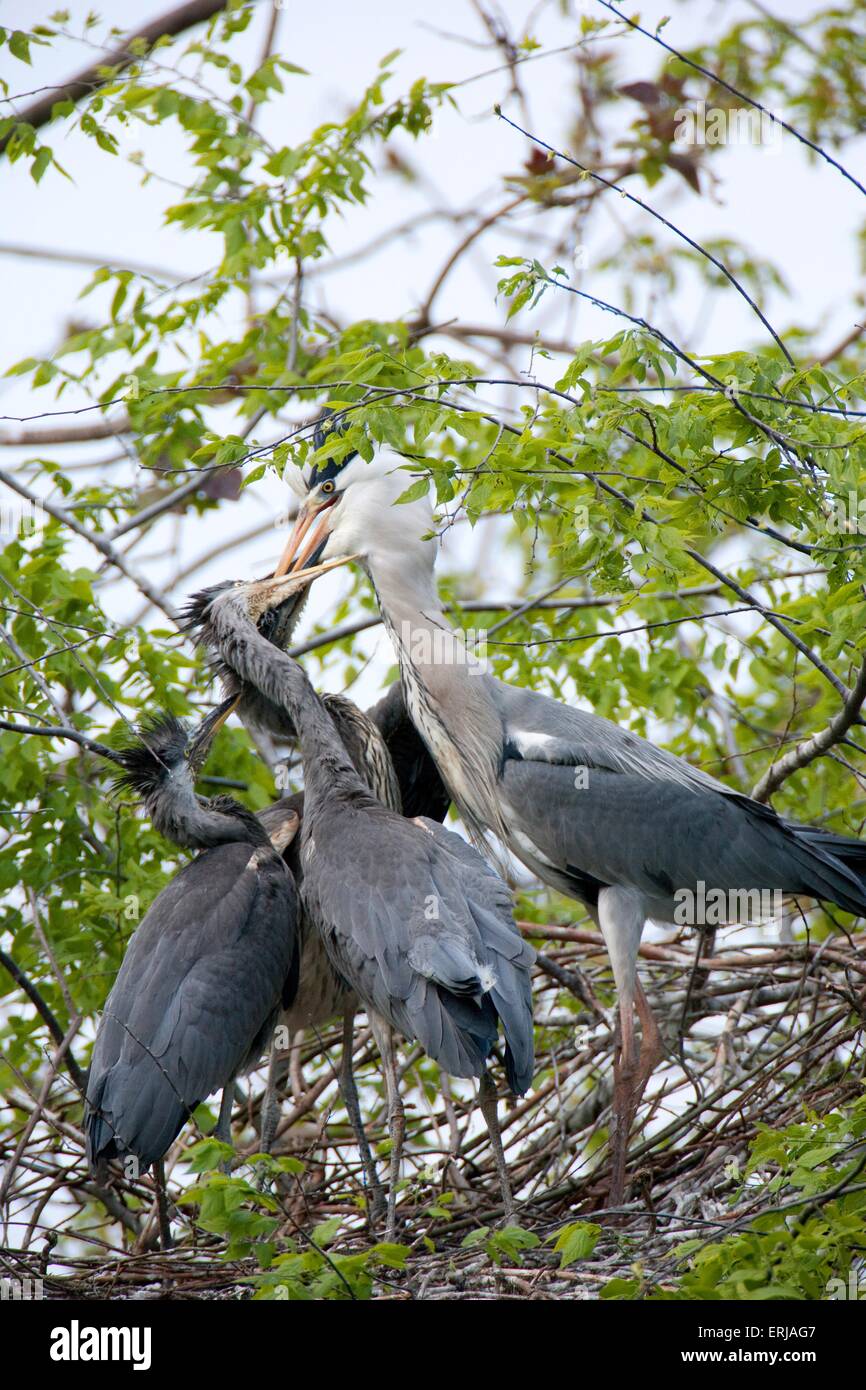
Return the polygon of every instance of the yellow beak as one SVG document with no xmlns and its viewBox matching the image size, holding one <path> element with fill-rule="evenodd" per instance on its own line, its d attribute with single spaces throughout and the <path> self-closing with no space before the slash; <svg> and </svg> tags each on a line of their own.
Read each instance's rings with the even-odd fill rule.
<svg viewBox="0 0 866 1390">
<path fill-rule="evenodd" d="M 330 501 L 311 506 L 305 504 L 301 507 L 294 527 L 275 571 L 274 577 L 279 577 L 289 572 L 297 572 L 301 570 L 308 559 L 315 554 L 327 535 L 327 512 L 334 502 Z"/>
</svg>

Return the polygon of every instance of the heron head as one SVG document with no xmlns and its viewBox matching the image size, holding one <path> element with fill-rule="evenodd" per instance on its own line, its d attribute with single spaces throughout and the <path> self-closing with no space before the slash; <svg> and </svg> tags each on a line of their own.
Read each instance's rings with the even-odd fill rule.
<svg viewBox="0 0 866 1390">
<path fill-rule="evenodd" d="M 195 776 L 200 763 L 192 765 L 194 746 L 200 730 L 191 736 L 189 728 L 183 721 L 166 712 L 159 712 L 139 727 L 136 740 L 118 751 L 118 762 L 122 770 L 114 782 L 115 789 L 131 791 L 138 799 L 145 800 L 159 790 L 171 776 Z"/>
<path fill-rule="evenodd" d="M 369 464 L 355 453 L 339 463 L 333 460 L 286 475 L 289 483 L 302 499 L 296 522 L 277 567 L 276 575 L 299 573 L 323 561 L 346 562 L 354 555 L 368 568 L 375 567 L 376 561 L 397 554 L 407 569 L 432 570 L 435 559 L 435 543 L 428 538 L 433 527 L 433 513 L 427 495 L 404 504 L 397 501 L 412 485 L 413 479 L 402 456 L 388 449 L 380 449 Z"/>
<path fill-rule="evenodd" d="M 281 649 L 288 644 L 302 610 L 310 585 L 320 575 L 359 557 L 351 554 L 344 558 L 306 567 L 301 572 L 251 581 L 227 581 L 200 591 L 191 596 L 182 613 L 183 628 L 194 634 L 198 643 L 212 651 L 219 651 L 221 636 L 229 625 L 240 635 L 245 627 L 254 626 L 262 636 Z"/>
</svg>

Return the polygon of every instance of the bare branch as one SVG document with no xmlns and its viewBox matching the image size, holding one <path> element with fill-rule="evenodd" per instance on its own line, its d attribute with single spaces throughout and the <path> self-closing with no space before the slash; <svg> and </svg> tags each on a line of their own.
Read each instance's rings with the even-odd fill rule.
<svg viewBox="0 0 866 1390">
<path fill-rule="evenodd" d="M 177 621 L 177 612 L 163 593 L 125 559 L 107 539 L 83 526 L 72 513 L 54 503 L 39 497 L 36 493 L 5 470 L 0 469 L 0 481 L 31 502 L 44 508 L 47 513 L 66 526 L 96 549 L 173 622 Z M 190 485 L 185 485 L 191 491 L 195 489 Z M 196 478 L 195 487 L 201 485 Z"/>
<path fill-rule="evenodd" d="M 5 720 L 0 720 L 0 729 L 24 735 L 66 739 L 74 742 L 83 749 L 115 763 L 121 765 L 123 760 L 118 753 L 107 746 L 84 735 L 75 729 L 64 725 L 39 726 L 18 724 Z"/>
<path fill-rule="evenodd" d="M 38 989 L 5 951 L 0 950 L 0 963 L 35 1006 L 58 1046 L 64 1044 L 65 1032 L 58 1020 Z M 83 1095 L 85 1090 L 85 1077 L 71 1053 L 67 1051 L 65 1061 L 66 1068 L 78 1091 Z"/>
<path fill-rule="evenodd" d="M 118 420 L 100 420 L 81 425 L 20 430 L 16 433 L 0 435 L 0 447 L 41 447 L 47 445 L 57 445 L 86 442 L 118 436 L 129 432 L 131 427 L 128 417 L 125 416 Z"/>
<path fill-rule="evenodd" d="M 856 681 L 841 709 L 824 728 L 786 753 L 769 767 L 752 791 L 752 797 L 759 801 L 766 802 L 791 774 L 805 767 L 840 741 L 857 720 L 866 696 L 866 659 L 864 659 Z"/>
<path fill-rule="evenodd" d="M 546 149 L 553 157 L 571 165 L 607 189 L 617 192 L 623 197 L 658 221 L 715 266 L 748 304 L 770 334 L 791 367 L 795 366 L 794 360 L 777 333 L 756 303 L 724 263 L 704 246 L 671 222 L 650 205 L 614 181 L 610 180 L 529 132 L 506 116 L 496 107 L 497 114 L 501 120 L 542 148 Z"/>
<path fill-rule="evenodd" d="M 726 90 L 739 100 L 743 101 L 764 114 L 831 165 L 866 196 L 866 189 L 843 165 L 801 132 L 757 101 L 734 87 L 717 74 L 705 68 L 663 40 L 660 36 L 645 29 L 635 20 L 622 13 L 608 0 L 597 0 L 600 4 L 618 19 L 660 46 L 677 59 L 706 77 L 712 82 Z"/>
</svg>

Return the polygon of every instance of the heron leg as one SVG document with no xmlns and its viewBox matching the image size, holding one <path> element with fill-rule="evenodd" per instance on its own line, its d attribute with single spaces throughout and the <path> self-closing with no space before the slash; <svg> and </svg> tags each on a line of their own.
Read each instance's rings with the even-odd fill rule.
<svg viewBox="0 0 866 1390">
<path fill-rule="evenodd" d="M 639 979 L 636 981 L 635 998 L 636 1005 L 641 1024 L 641 1044 L 633 1090 L 633 1102 L 636 1110 L 642 1098 L 647 1085 L 658 1064 L 664 1056 L 664 1045 L 657 1021 Z"/>
<path fill-rule="evenodd" d="M 276 1041 L 272 1041 L 271 1045 L 265 1092 L 262 1100 L 260 1118 L 260 1148 L 263 1153 L 270 1154 L 276 1133 L 281 1111 L 281 1104 L 278 1094 L 277 1072 L 278 1068 Z"/>
<path fill-rule="evenodd" d="M 398 1086 L 396 1056 L 392 1029 L 384 1019 L 370 1012 L 370 1024 L 380 1052 L 386 1088 L 389 1135 L 391 1143 L 390 1164 L 390 1176 L 387 1208 L 386 1241 L 393 1242 L 396 1234 L 396 1203 L 397 1187 L 400 1177 L 405 1127 L 405 1114 Z"/>
<path fill-rule="evenodd" d="M 361 1113 L 353 1066 L 354 1030 L 354 1009 L 346 1009 L 343 1019 L 342 1054 L 340 1080 L 340 1087 L 344 1102 L 361 1157 L 368 1190 L 369 1216 L 371 1224 L 378 1225 L 385 1214 L 386 1207 L 383 1189 L 378 1175 Z"/>
<path fill-rule="evenodd" d="M 223 1089 L 217 1124 L 213 1132 L 215 1138 L 226 1144 L 232 1144 L 231 1127 L 231 1119 L 234 1100 L 234 1077 Z M 222 1171 L 228 1176 L 231 1172 L 231 1163 L 229 1159 L 220 1165 Z"/>
<path fill-rule="evenodd" d="M 486 1068 L 480 1079 L 479 1092 L 479 1106 L 488 1129 L 493 1157 L 501 1190 L 506 1224 L 510 1224 L 514 1217 L 514 1204 L 499 1122 L 496 1086 Z"/>
<path fill-rule="evenodd" d="M 628 1143 L 638 1104 L 656 1059 L 649 1044 L 646 1059 L 649 1068 L 644 1076 L 643 1047 L 639 1056 L 635 1045 L 634 1010 L 637 1001 L 642 1023 L 645 1013 L 652 1018 L 648 1003 L 637 979 L 636 962 L 646 915 L 641 896 L 635 889 L 612 887 L 600 890 L 598 905 L 599 924 L 611 962 L 618 996 L 619 1025 L 614 1058 L 614 1085 L 609 1202 L 614 1207 L 621 1205 L 625 1196 Z M 659 1032 L 652 1019 L 656 1039 Z"/>
<path fill-rule="evenodd" d="M 173 1247 L 168 1209 L 167 1193 L 164 1162 L 162 1158 L 154 1162 L 154 1180 L 157 1216 L 161 1249 L 167 1250 Z"/>
</svg>

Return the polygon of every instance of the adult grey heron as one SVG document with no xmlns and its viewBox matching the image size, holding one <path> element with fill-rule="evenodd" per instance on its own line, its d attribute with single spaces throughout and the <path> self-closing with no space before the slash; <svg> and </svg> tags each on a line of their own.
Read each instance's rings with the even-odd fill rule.
<svg viewBox="0 0 866 1390">
<path fill-rule="evenodd" d="M 375 799 L 349 759 L 330 716 L 298 664 L 264 637 L 257 626 L 269 608 L 281 605 L 298 581 L 293 578 L 217 587 L 199 612 L 202 638 L 239 677 L 288 714 L 297 732 L 304 766 L 305 796 L 301 833 L 302 893 L 308 911 L 318 924 L 334 966 L 366 1006 L 382 1053 L 392 1150 L 388 1229 L 391 1234 L 404 1124 L 389 1029 L 418 1042 L 450 1075 L 480 1079 L 480 1106 L 487 1122 L 507 1216 L 512 1212 L 511 1190 L 499 1132 L 495 1092 L 487 1066 L 503 1025 L 506 1077 L 514 1094 L 522 1094 L 531 1083 L 534 1059 L 530 967 L 534 954 L 513 923 L 510 894 L 504 883 L 461 838 L 428 818 L 405 819 Z"/>
<path fill-rule="evenodd" d="M 271 816 L 267 831 L 257 816 L 226 796 L 205 800 L 195 794 L 195 778 L 222 717 L 220 710 L 193 735 L 172 716 L 160 716 L 142 731 L 142 739 L 118 755 L 125 769 L 118 782 L 141 797 L 157 828 L 174 842 L 199 851 L 158 896 L 131 938 L 99 1025 L 87 1084 L 84 1123 L 89 1164 L 99 1172 L 109 1160 L 134 1157 L 141 1173 L 160 1160 L 196 1107 L 217 1088 L 224 1088 L 216 1135 L 229 1143 L 234 1078 L 259 1060 L 281 1008 L 290 1003 L 297 986 L 297 891 L 282 854 L 299 827 L 299 814 L 288 806 Z"/>
<path fill-rule="evenodd" d="M 276 573 L 295 572 L 322 561 L 359 558 L 371 580 L 399 660 L 407 707 L 474 839 L 490 831 L 543 882 L 585 904 L 599 924 L 611 962 L 619 1001 L 619 1043 L 615 1066 L 611 1199 L 616 1206 L 624 1195 L 628 1138 L 640 1096 L 663 1051 L 659 1031 L 635 969 L 645 921 L 674 922 L 677 907 L 713 894 L 771 890 L 832 902 L 856 914 L 866 914 L 866 844 L 781 819 L 773 810 L 728 787 L 675 756 L 603 718 L 495 679 L 452 631 L 436 594 L 432 511 L 427 498 L 393 506 L 409 484 L 402 457 L 382 449 L 369 466 L 356 456 L 311 466 L 288 479 L 304 500 Z M 643 1026 L 640 1049 L 635 1042 L 634 1007 Z"/>
</svg>

